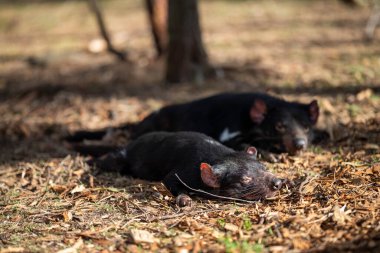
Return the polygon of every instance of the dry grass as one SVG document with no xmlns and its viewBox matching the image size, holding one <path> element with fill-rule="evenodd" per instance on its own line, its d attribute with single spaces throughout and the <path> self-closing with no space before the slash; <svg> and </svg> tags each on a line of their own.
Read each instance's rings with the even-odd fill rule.
<svg viewBox="0 0 380 253">
<path fill-rule="evenodd" d="M 34 4 L 0 4 L 0 206 L 0 252 L 77 252 L 146 251 L 283 252 L 349 252 L 380 251 L 380 126 L 380 39 L 371 44 L 362 42 L 362 31 L 369 9 L 350 9 L 329 1 L 201 1 L 202 17 L 205 38 L 211 60 L 225 72 L 224 78 L 206 81 L 202 88 L 186 84 L 175 87 L 165 87 L 161 84 L 162 62 L 152 62 L 153 52 L 141 2 L 112 0 L 104 3 L 108 21 L 114 34 L 126 33 L 128 39 L 117 44 L 121 48 L 126 48 L 131 53 L 132 63 L 119 63 L 106 54 L 92 55 L 86 51 L 87 43 L 96 36 L 96 29 L 82 1 L 67 1 L 60 3 L 39 2 Z M 70 131 L 86 128 L 93 129 L 141 119 L 152 110 L 170 102 L 185 101 L 225 90 L 264 91 L 293 100 L 307 101 L 318 98 L 322 111 L 320 126 L 332 133 L 333 141 L 322 146 L 312 147 L 298 157 L 283 156 L 281 163 L 267 164 L 268 169 L 296 181 L 296 189 L 285 190 L 273 199 L 255 204 L 244 204 L 196 199 L 194 208 L 179 209 L 172 198 L 160 183 L 149 183 L 111 174 L 99 174 L 87 166 L 84 159 L 67 149 L 61 138 Z M 43 64 L 31 65 L 25 56 L 32 56 Z M 140 238 L 133 237 L 137 230 L 148 232 Z"/>
</svg>

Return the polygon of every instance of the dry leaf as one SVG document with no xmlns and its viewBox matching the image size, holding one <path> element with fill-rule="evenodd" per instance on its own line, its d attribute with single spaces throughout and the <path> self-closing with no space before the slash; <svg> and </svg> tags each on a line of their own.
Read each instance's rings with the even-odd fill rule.
<svg viewBox="0 0 380 253">
<path fill-rule="evenodd" d="M 91 194 L 86 196 L 89 200 L 94 201 L 96 201 L 98 199 L 98 195 L 94 194 Z"/>
<path fill-rule="evenodd" d="M 71 247 L 58 251 L 57 253 L 77 253 L 79 248 L 83 245 L 83 241 L 82 238 L 79 238 L 75 244 Z"/>
<path fill-rule="evenodd" d="M 78 193 L 79 193 L 85 190 L 85 186 L 83 185 L 76 185 L 78 186 L 74 186 L 76 187 L 70 191 L 71 194 Z"/>
<path fill-rule="evenodd" d="M 110 240 L 102 239 L 97 239 L 92 241 L 94 242 L 94 243 L 104 247 L 107 247 L 112 245 L 116 242 Z"/>
<path fill-rule="evenodd" d="M 67 190 L 67 186 L 63 185 L 52 185 L 51 188 L 54 192 L 61 193 Z"/>
<path fill-rule="evenodd" d="M 332 217 L 335 222 L 337 222 L 338 225 L 344 225 L 345 223 L 345 221 L 350 221 L 351 219 L 347 214 L 347 212 L 345 212 L 346 205 L 342 206 L 344 207 L 338 208 L 340 207 L 336 205 L 334 208 L 333 215 Z"/>
<path fill-rule="evenodd" d="M 279 15 L 273 6 L 247 1 L 241 4 L 236 1 L 227 8 L 238 10 L 234 24 L 206 29 L 207 35 L 220 28 L 216 38 L 220 46 L 213 51 L 218 62 L 234 65 L 223 69 L 228 77 L 216 86 L 206 80 L 205 89 L 195 89 L 188 85 L 168 90 L 155 86 L 154 91 L 146 91 L 162 72 L 161 63 L 145 66 L 151 57 L 145 46 L 146 35 L 131 56 L 138 69 L 112 63 L 108 56 L 94 57 L 75 50 L 68 55 L 63 51 L 43 68 L 24 63 L 23 53 L 17 53 L 17 46 L 32 43 L 16 34 L 18 26 L 5 34 L 17 38 L 14 57 L 1 61 L 0 80 L 0 136 L 3 146 L 0 162 L 0 222 L 7 231 L 0 235 L 0 253 L 25 251 L 80 252 L 165 252 L 174 251 L 207 252 L 244 251 L 295 252 L 332 251 L 341 246 L 347 251 L 358 251 L 357 246 L 366 243 L 369 251 L 379 246 L 378 233 L 372 238 L 372 232 L 377 232 L 379 211 L 380 141 L 380 99 L 374 88 L 370 89 L 367 84 L 379 85 L 378 56 L 363 51 L 375 52 L 380 47 L 378 43 L 361 47 L 355 46 L 354 26 L 336 33 L 336 25 L 317 28 L 326 38 L 316 38 L 314 27 L 327 20 L 335 23 L 340 20 L 348 20 L 358 24 L 365 14 L 355 15 L 343 6 L 312 1 L 306 5 L 282 3 L 288 11 Z M 187 210 L 176 208 L 173 197 L 161 183 L 151 183 L 109 173 L 93 176 L 84 156 L 68 155 L 61 159 L 61 154 L 72 154 L 70 145 L 63 146 L 62 137 L 76 130 L 103 129 L 141 120 L 152 111 L 168 104 L 186 101 L 225 89 L 244 89 L 244 83 L 251 83 L 255 88 L 262 78 L 268 81 L 268 92 L 285 91 L 284 99 L 308 103 L 314 98 L 318 100 L 321 111 L 317 126 L 329 133 L 333 139 L 323 144 L 314 146 L 294 156 L 279 155 L 277 164 L 265 163 L 270 170 L 280 177 L 292 179 L 297 187 L 282 190 L 272 201 L 259 201 L 255 204 L 229 203 L 214 199 L 194 198 L 194 207 Z M 308 26 L 292 31 L 306 34 L 296 43 L 297 54 L 288 60 L 286 52 L 295 39 L 280 37 L 294 23 L 294 11 L 309 14 L 295 18 L 297 22 L 307 21 Z M 107 144 L 121 146 L 130 142 L 129 134 L 121 131 L 109 132 L 101 141 L 85 140 L 83 144 Z M 150 231 L 160 242 L 135 244 L 124 241 L 131 228 Z M 267 24 L 267 16 L 282 28 L 264 32 L 264 37 L 252 36 L 247 30 L 247 24 L 253 22 L 261 27 Z M 335 13 L 331 16 L 321 17 L 312 14 L 317 10 Z M 231 27 L 242 34 L 231 43 Z M 319 175 L 314 181 L 302 181 L 305 175 Z M 263 44 L 276 45 L 276 50 L 261 50 Z M 216 21 L 222 21 L 225 13 L 215 11 Z M 124 90 L 130 84 L 135 91 L 133 97 Z M 69 12 L 75 10 L 70 4 L 61 7 Z M 18 241 L 17 231 L 21 229 L 24 240 Z M 2 12 L 14 9 L 10 3 Z M 59 32 L 70 34 L 71 30 L 66 28 Z M 355 86 L 346 85 L 354 77 Z M 104 85 L 121 81 L 124 85 Z M 205 4 L 206 12 L 215 7 Z M 41 42 L 38 51 L 48 46 Z M 112 4 L 111 13 L 120 6 Z M 251 44 L 258 50 L 246 50 Z M 345 43 L 334 43 L 344 37 Z M 275 66 L 273 73 L 265 70 Z M 17 17 L 22 18 L 23 13 L 15 13 Z M 95 46 L 94 51 L 105 50 Z M 223 50 L 227 44 L 232 50 Z M 48 12 L 51 6 L 43 5 Z M 98 94 L 99 88 L 106 93 Z"/>
<path fill-rule="evenodd" d="M 356 97 L 358 101 L 362 101 L 367 99 L 371 97 L 373 94 L 373 93 L 372 89 L 367 89 L 360 91 L 356 96 Z"/>
<path fill-rule="evenodd" d="M 315 237 L 313 238 L 317 238 L 321 236 L 322 236 L 322 230 L 319 224 L 312 224 L 312 226 L 310 228 L 309 232 L 310 236 Z"/>
<path fill-rule="evenodd" d="M 328 99 L 322 99 L 321 102 L 321 104 L 325 111 L 327 111 L 332 114 L 332 113 L 336 112 L 336 110 L 334 106 L 332 105 Z"/>
<path fill-rule="evenodd" d="M 308 249 L 310 246 L 310 242 L 302 238 L 297 237 L 299 238 L 294 238 L 293 241 L 293 245 L 295 249 L 302 250 Z"/>
<path fill-rule="evenodd" d="M 64 219 L 64 223 L 65 222 L 71 221 L 73 216 L 71 211 L 69 210 L 67 210 L 63 212 L 62 215 Z"/>
<path fill-rule="evenodd" d="M 22 247 L 7 247 L 9 248 L 4 248 L 0 249 L 0 253 L 12 253 L 25 252 L 25 249 Z"/>
<path fill-rule="evenodd" d="M 1 179 L 0 183 L 1 181 L 1 183 L 5 183 L 6 185 L 10 187 L 15 185 L 16 183 L 16 178 L 8 178 L 6 179 Z M 29 183 L 29 182 L 30 181 L 26 182 Z"/>
<path fill-rule="evenodd" d="M 180 248 L 176 249 L 176 252 L 181 253 L 186 253 L 190 252 L 189 249 L 185 248 L 181 247 L 183 248 Z"/>
<path fill-rule="evenodd" d="M 369 150 L 378 150 L 380 149 L 379 145 L 372 143 L 367 143 L 364 145 L 364 149 Z"/>
<path fill-rule="evenodd" d="M 143 243 L 141 242 L 150 243 L 154 243 L 156 240 L 154 236 L 149 232 L 144 230 L 132 229 L 130 232 L 131 235 L 134 242 L 135 243 Z"/>
<path fill-rule="evenodd" d="M 280 253 L 290 251 L 287 249 L 289 248 L 285 246 L 281 246 L 277 245 L 279 246 L 270 246 L 269 248 L 269 252 L 277 253 L 278 252 Z"/>
<path fill-rule="evenodd" d="M 128 250 L 125 252 L 137 253 L 141 253 L 141 248 L 138 247 L 138 246 L 130 244 L 131 245 L 127 245 L 126 249 Z"/>
<path fill-rule="evenodd" d="M 230 223 L 226 223 L 224 227 L 224 229 L 226 229 L 228 231 L 237 232 L 239 231 L 239 227 L 235 225 Z"/>
<path fill-rule="evenodd" d="M 99 239 L 98 234 L 100 234 L 96 231 L 92 230 L 89 230 L 76 234 L 84 238 L 91 239 Z"/>
<path fill-rule="evenodd" d="M 373 174 L 380 174 L 380 163 L 375 163 L 377 164 L 374 164 L 372 168 Z"/>
</svg>

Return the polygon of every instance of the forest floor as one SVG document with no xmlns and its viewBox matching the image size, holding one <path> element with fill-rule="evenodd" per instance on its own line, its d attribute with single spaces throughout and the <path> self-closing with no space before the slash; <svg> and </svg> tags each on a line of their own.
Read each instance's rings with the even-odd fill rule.
<svg viewBox="0 0 380 253">
<path fill-rule="evenodd" d="M 0 252 L 173 252 L 380 252 L 380 33 L 371 44 L 363 40 L 363 29 L 371 10 L 367 7 L 350 8 L 333 1 L 200 1 L 204 38 L 212 64 L 224 73 L 217 79 L 208 79 L 197 85 L 186 83 L 169 87 L 163 83 L 163 61 L 156 61 L 142 1 L 101 1 L 108 24 L 118 47 L 129 51 L 130 62 L 119 62 L 105 52 L 96 54 L 88 52 L 89 43 L 97 38 L 97 29 L 84 1 L 20 1 L 0 2 Z M 193 207 L 181 209 L 174 204 L 174 199 L 160 183 L 151 183 L 112 174 L 98 174 L 86 164 L 86 159 L 69 149 L 61 137 L 80 129 L 96 129 L 140 120 L 150 112 L 166 104 L 191 100 L 224 91 L 261 91 L 288 99 L 306 102 L 317 98 L 321 108 L 319 127 L 326 129 L 332 136 L 330 143 L 312 147 L 298 156 L 283 155 L 279 163 L 265 163 L 268 169 L 295 182 L 295 189 L 283 190 L 275 198 L 252 204 L 246 204 L 196 198 Z"/>
</svg>

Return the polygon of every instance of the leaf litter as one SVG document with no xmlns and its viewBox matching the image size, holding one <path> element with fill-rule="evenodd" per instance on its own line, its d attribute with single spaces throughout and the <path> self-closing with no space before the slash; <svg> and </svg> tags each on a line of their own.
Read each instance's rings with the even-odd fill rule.
<svg viewBox="0 0 380 253">
<path fill-rule="evenodd" d="M 333 12 L 325 11 L 327 7 L 321 2 L 312 3 L 314 9 L 323 10 L 323 20 L 318 22 L 313 9 L 301 4 L 302 15 L 293 15 L 298 19 L 277 16 L 271 3 L 257 5 L 256 1 L 242 1 L 235 10 L 245 14 L 233 21 L 234 31 L 241 28 L 242 38 L 231 37 L 230 25 L 215 28 L 216 24 L 206 23 L 206 28 L 223 31 L 207 38 L 212 58 L 222 66 L 236 62 L 237 68 L 224 66 L 225 76 L 223 80 L 210 80 L 202 89 L 185 84 L 181 86 L 168 88 L 157 85 L 162 70 L 156 66 L 141 67 L 111 64 L 106 56 L 92 56 L 80 54 L 84 66 L 74 61 L 70 66 L 65 59 L 38 71 L 14 62 L 4 63 L 0 79 L 2 100 L 0 104 L 0 139 L 2 147 L 0 154 L 0 252 L 173 252 L 374 252 L 380 248 L 380 127 L 379 74 L 376 70 L 378 43 L 363 46 L 357 42 L 358 32 L 353 32 L 352 25 L 363 21 L 366 17 L 363 11 L 356 15 L 336 4 L 332 5 Z M 86 158 L 77 155 L 60 139 L 68 133 L 80 129 L 95 129 L 138 121 L 152 111 L 172 102 L 188 101 L 194 98 L 209 95 L 223 90 L 264 91 L 292 100 L 317 98 L 321 107 L 320 126 L 328 130 L 332 137 L 331 142 L 316 146 L 296 157 L 282 155 L 278 163 L 266 163 L 268 169 L 295 182 L 295 189 L 284 189 L 273 198 L 258 203 L 244 203 L 196 198 L 191 208 L 178 208 L 175 201 L 162 184 L 147 182 L 109 173 L 99 173 L 86 164 Z M 278 29 L 285 21 L 294 26 L 289 33 L 300 34 L 297 49 L 288 46 L 295 43 Z M 251 22 L 270 29 L 260 37 L 245 33 L 247 26 L 252 27 Z M 118 132 L 107 138 L 107 143 L 124 145 L 129 139 Z M 291 16 L 296 11 L 291 2 L 283 4 Z M 206 10 L 219 7 L 219 1 L 205 3 Z M 253 18 L 245 11 L 256 9 L 259 19 Z M 325 45 L 314 36 L 322 34 L 328 38 Z M 142 57 L 145 48 L 134 48 Z M 339 20 L 345 20 L 349 27 L 342 26 Z M 227 40 L 231 43 L 227 48 L 223 48 Z M 215 15 L 222 21 L 226 17 Z M 297 20 L 304 25 L 294 25 Z M 348 41 L 341 41 L 340 35 Z"/>
</svg>

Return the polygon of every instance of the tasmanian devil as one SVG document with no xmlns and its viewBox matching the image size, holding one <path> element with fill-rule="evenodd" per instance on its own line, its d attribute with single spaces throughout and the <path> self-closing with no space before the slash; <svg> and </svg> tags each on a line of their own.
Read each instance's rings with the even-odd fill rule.
<svg viewBox="0 0 380 253">
<path fill-rule="evenodd" d="M 246 144 L 253 145 L 261 149 L 276 153 L 285 152 L 292 154 L 304 149 L 316 138 L 314 128 L 319 116 L 319 107 L 316 99 L 307 104 L 295 102 L 290 102 L 264 94 L 256 93 L 225 93 L 182 104 L 170 105 L 150 114 L 142 121 L 134 125 L 128 125 L 123 128 L 129 130 L 131 138 L 135 139 L 143 134 L 154 131 L 194 131 L 206 134 L 235 149 L 239 149 Z M 80 131 L 72 136 L 68 140 L 76 141 L 87 138 L 100 138 L 104 135 L 105 131 L 91 132 Z"/>
<path fill-rule="evenodd" d="M 191 205 L 191 199 L 188 195 L 192 189 L 199 189 L 212 194 L 249 200 L 257 200 L 273 196 L 275 191 L 279 190 L 286 181 L 277 177 L 265 169 L 264 165 L 256 160 L 256 150 L 253 146 L 244 151 L 235 151 L 221 144 L 210 137 L 200 133 L 190 132 L 178 132 L 174 133 L 164 132 L 153 132 L 141 136 L 120 150 L 109 153 L 99 158 L 95 158 L 91 163 L 106 171 L 116 170 L 123 174 L 150 181 L 161 181 L 176 198 L 177 204 L 181 206 Z M 86 153 L 92 152 L 84 149 L 80 150 Z"/>
</svg>

